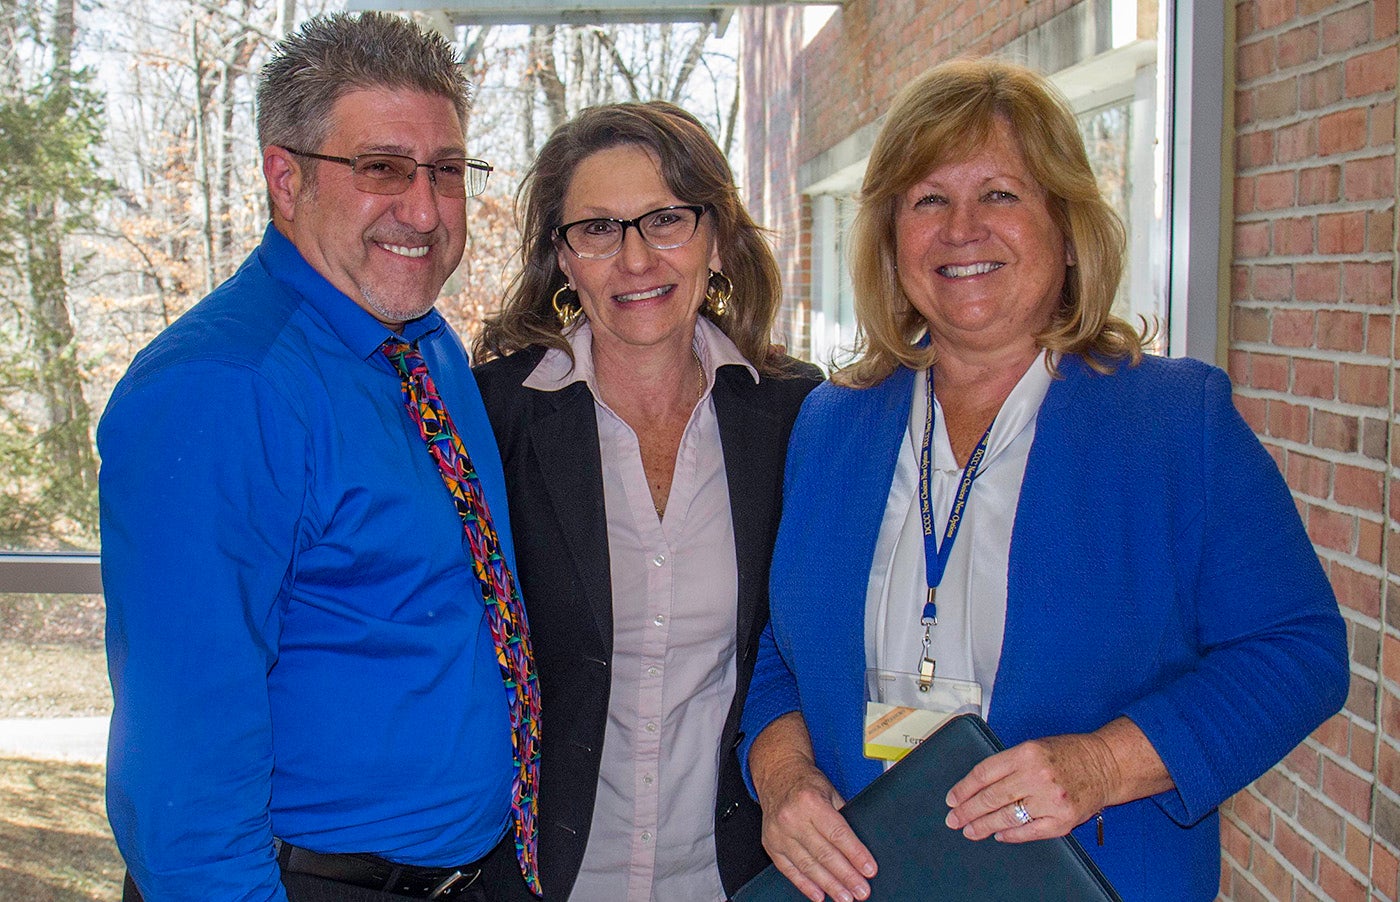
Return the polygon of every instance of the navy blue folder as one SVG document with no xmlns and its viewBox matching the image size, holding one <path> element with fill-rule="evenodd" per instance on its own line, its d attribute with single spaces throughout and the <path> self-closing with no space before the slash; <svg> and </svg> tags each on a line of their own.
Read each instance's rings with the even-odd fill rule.
<svg viewBox="0 0 1400 902">
<path fill-rule="evenodd" d="M 880 871 L 871 881 L 870 902 L 919 902 L 925 900 L 972 902 L 1122 902 L 1120 897 L 1072 836 L 1017 844 L 1000 843 L 990 838 L 975 842 L 946 826 L 946 793 L 980 761 L 1004 748 L 985 722 L 974 714 L 954 716 L 912 752 L 850 800 L 842 811 L 853 830 L 875 857 Z M 804 902 L 804 896 L 772 865 L 743 887 L 731 902 Z"/>
</svg>

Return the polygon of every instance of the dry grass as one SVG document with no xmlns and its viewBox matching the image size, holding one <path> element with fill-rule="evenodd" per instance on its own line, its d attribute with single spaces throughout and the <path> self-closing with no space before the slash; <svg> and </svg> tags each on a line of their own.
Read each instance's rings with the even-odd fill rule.
<svg viewBox="0 0 1400 902">
<path fill-rule="evenodd" d="M 122 864 L 107 824 L 103 796 L 105 768 L 99 764 L 0 757 L 0 900 L 19 902 L 117 902 L 121 896 Z M 102 642 L 103 607 L 101 597 L 20 595 L 0 596 L 0 717 L 75 717 L 107 714 L 111 707 Z"/>
<path fill-rule="evenodd" d="M 124 869 L 108 828 L 103 802 L 104 769 L 101 765 L 9 758 L 0 759 L 0 899 L 28 902 L 118 902 Z"/>
</svg>

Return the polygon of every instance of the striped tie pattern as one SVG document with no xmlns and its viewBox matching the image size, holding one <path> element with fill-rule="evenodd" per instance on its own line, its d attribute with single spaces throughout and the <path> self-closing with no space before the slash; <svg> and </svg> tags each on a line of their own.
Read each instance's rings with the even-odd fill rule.
<svg viewBox="0 0 1400 902">
<path fill-rule="evenodd" d="M 514 577 L 503 556 L 476 470 L 416 347 L 397 338 L 389 338 L 380 348 L 400 376 L 403 403 L 419 430 L 460 515 L 473 559 L 473 570 L 481 588 L 509 702 L 515 768 L 512 805 L 516 851 L 525 880 L 535 895 L 542 895 L 538 875 L 537 836 L 537 789 L 539 780 L 540 696 L 523 606 Z"/>
</svg>

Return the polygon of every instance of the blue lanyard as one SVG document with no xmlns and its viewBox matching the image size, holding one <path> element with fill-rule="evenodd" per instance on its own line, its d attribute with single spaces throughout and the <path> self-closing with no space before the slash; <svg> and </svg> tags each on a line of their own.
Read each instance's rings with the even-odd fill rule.
<svg viewBox="0 0 1400 902">
<path fill-rule="evenodd" d="M 970 490 L 980 471 L 980 464 L 986 453 L 995 420 L 990 424 L 971 454 L 964 469 L 940 545 L 936 539 L 931 504 L 930 476 L 932 467 L 932 429 L 935 409 L 933 369 L 927 371 L 927 408 L 920 461 L 920 479 L 919 488 L 922 525 L 924 536 L 928 592 L 921 619 L 925 629 L 926 659 L 927 655 L 928 628 L 937 623 L 936 590 L 942 579 L 970 499 Z"/>
</svg>

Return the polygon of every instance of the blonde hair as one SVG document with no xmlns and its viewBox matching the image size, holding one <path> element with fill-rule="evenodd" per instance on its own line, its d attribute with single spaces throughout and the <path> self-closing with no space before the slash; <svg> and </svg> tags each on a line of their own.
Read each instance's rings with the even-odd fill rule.
<svg viewBox="0 0 1400 902">
<path fill-rule="evenodd" d="M 859 334 L 858 359 L 835 375 L 836 380 L 852 386 L 872 386 L 902 365 L 919 370 L 933 364 L 934 351 L 918 342 L 927 325 L 902 290 L 896 269 L 895 217 L 902 195 L 939 165 L 964 159 L 990 138 L 998 120 L 1008 123 L 1032 176 L 1046 191 L 1050 215 L 1071 248 L 1076 262 L 1067 272 L 1062 300 L 1047 329 L 1035 337 L 1040 346 L 1055 352 L 1082 355 L 1094 369 L 1107 372 L 1119 361 L 1139 362 L 1145 340 L 1131 324 L 1110 314 L 1123 266 L 1126 234 L 1117 214 L 1101 196 L 1074 116 L 1066 102 L 1042 75 L 1019 65 L 988 59 L 961 59 L 936 66 L 905 87 L 896 98 L 877 137 L 868 162 L 851 235 L 851 269 Z"/>
</svg>

